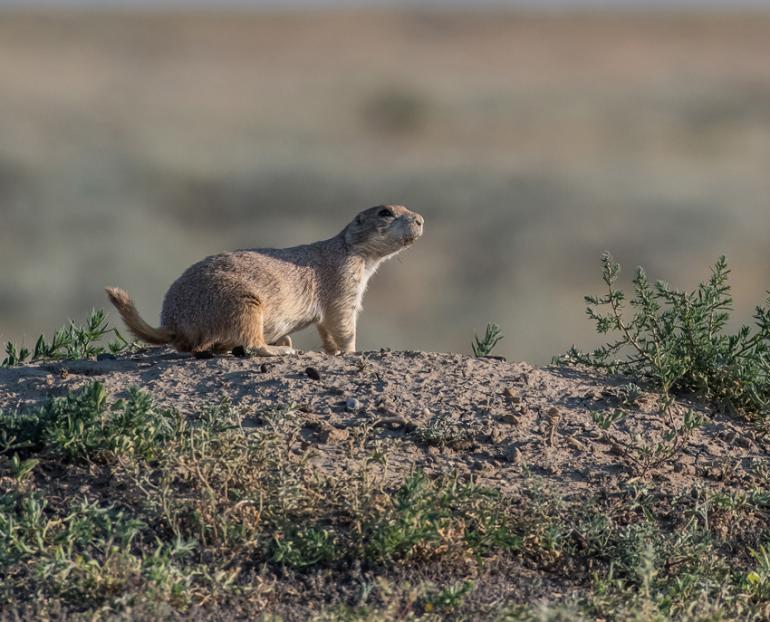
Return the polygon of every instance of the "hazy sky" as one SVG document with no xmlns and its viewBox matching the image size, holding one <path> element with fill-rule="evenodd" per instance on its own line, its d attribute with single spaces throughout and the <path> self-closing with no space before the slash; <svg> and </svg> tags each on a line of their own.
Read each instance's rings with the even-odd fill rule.
<svg viewBox="0 0 770 622">
<path fill-rule="evenodd" d="M 0 6 L 18 6 L 31 7 L 35 6 L 56 7 L 84 6 L 97 7 L 217 7 L 311 7 L 334 6 L 456 6 L 460 7 L 489 6 L 540 8 L 592 8 L 596 7 L 629 9 L 658 7 L 730 9 L 743 7 L 770 8 L 770 0 L 0 0 Z"/>
</svg>

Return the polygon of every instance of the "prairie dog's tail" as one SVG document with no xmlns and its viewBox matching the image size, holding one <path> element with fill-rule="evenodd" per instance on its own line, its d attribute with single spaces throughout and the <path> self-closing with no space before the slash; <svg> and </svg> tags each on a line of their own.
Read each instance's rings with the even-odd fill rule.
<svg viewBox="0 0 770 622">
<path fill-rule="evenodd" d="M 133 302 L 125 291 L 121 289 L 107 287 L 105 290 L 111 302 L 117 309 L 131 333 L 138 338 L 150 344 L 159 345 L 170 343 L 173 339 L 173 334 L 165 328 L 154 328 L 141 318 Z"/>
</svg>

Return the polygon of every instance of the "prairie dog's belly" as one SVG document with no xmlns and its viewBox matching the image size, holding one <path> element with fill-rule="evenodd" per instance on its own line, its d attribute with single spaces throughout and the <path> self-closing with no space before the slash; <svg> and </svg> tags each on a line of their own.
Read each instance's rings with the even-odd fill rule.
<svg viewBox="0 0 770 622">
<path fill-rule="evenodd" d="M 262 298 L 263 318 L 263 331 L 266 343 L 273 343 L 282 337 L 298 331 L 319 320 L 321 315 L 318 305 L 313 299 L 301 291 L 286 291 L 283 287 L 281 292 L 273 292 L 273 296 Z"/>
</svg>

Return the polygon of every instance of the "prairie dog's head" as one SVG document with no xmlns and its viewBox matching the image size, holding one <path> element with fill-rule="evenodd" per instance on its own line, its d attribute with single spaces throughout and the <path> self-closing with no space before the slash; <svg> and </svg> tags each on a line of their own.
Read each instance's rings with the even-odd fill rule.
<svg viewBox="0 0 770 622">
<path fill-rule="evenodd" d="M 361 211 L 345 229 L 345 240 L 353 248 L 371 257 L 382 258 L 397 252 L 413 244 L 418 238 L 422 236 L 424 220 L 422 216 L 400 205 L 381 205 Z"/>
</svg>

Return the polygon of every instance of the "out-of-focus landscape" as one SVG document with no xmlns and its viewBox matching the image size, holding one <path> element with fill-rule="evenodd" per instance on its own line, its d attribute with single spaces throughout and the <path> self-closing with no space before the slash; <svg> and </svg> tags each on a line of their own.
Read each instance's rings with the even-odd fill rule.
<svg viewBox="0 0 770 622">
<path fill-rule="evenodd" d="M 704 277 L 716 256 L 726 253 L 732 267 L 738 320 L 746 320 L 770 287 L 770 25 L 768 13 L 668 13 L 403 11 L 351 10 L 216 12 L 1 11 L 0 29 L 0 338 L 33 344 L 36 337 L 107 303 L 102 287 L 115 284 L 129 290 L 146 319 L 156 323 L 165 289 L 188 265 L 209 254 L 233 248 L 295 245 L 335 235 L 359 209 L 385 202 L 405 204 L 427 217 L 424 239 L 383 268 L 370 285 L 359 329 L 359 347 L 469 352 L 472 335 L 496 320 L 507 335 L 496 353 L 541 364 L 573 343 L 586 347 L 599 341 L 584 313 L 583 295 L 600 291 L 599 256 L 607 248 L 624 264 L 626 281 L 637 263 L 645 265 L 650 275 L 688 288 Z M 314 332 L 298 338 L 300 347 L 316 347 Z"/>
</svg>

